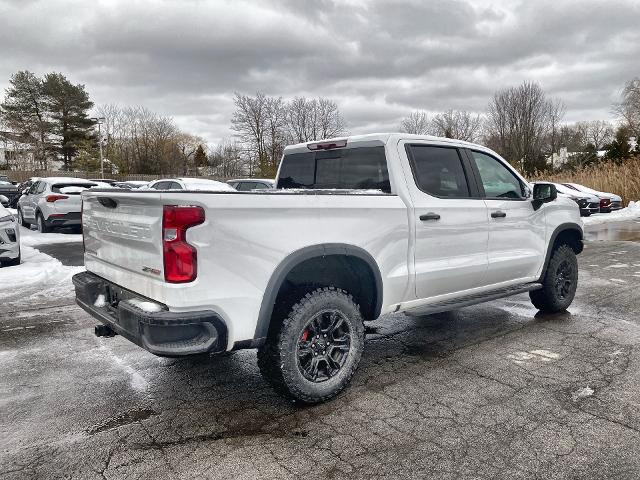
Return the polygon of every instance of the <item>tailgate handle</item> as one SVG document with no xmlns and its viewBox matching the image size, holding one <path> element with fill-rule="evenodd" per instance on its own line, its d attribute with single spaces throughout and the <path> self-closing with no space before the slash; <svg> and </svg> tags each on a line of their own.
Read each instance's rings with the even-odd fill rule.
<svg viewBox="0 0 640 480">
<path fill-rule="evenodd" d="M 98 197 L 98 199 L 99 203 L 105 207 L 110 208 L 116 208 L 118 204 L 117 201 L 111 198 L 107 197 Z"/>
</svg>

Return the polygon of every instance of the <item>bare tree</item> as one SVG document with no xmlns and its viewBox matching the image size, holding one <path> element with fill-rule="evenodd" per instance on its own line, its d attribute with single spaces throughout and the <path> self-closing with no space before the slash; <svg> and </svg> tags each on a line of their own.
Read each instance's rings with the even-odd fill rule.
<svg viewBox="0 0 640 480">
<path fill-rule="evenodd" d="M 243 147 L 237 142 L 232 142 L 224 140 L 216 146 L 209 157 L 209 173 L 222 178 L 227 178 L 240 177 L 246 175 L 248 170 L 247 159 L 243 154 Z"/>
<path fill-rule="evenodd" d="M 400 127 L 400 131 L 405 133 L 423 135 L 427 135 L 432 133 L 431 131 L 432 127 L 428 115 L 425 111 L 417 110 L 411 113 L 406 117 L 401 120 Z"/>
<path fill-rule="evenodd" d="M 564 107 L 560 102 L 549 100 L 540 86 L 536 83 L 526 82 L 519 86 L 508 88 L 495 93 L 489 105 L 488 112 L 488 143 L 496 150 L 511 162 L 519 165 L 524 172 L 529 173 L 546 166 L 545 154 L 549 154 L 548 143 L 549 137 L 553 135 L 564 112 Z"/>
<path fill-rule="evenodd" d="M 308 99 L 304 97 L 296 97 L 288 103 L 286 111 L 287 126 L 289 139 L 294 143 L 299 143 L 329 138 L 339 136 L 345 134 L 345 123 L 335 102 L 326 98 Z"/>
<path fill-rule="evenodd" d="M 625 86 L 622 92 L 620 103 L 614 105 L 614 110 L 621 119 L 623 119 L 633 134 L 638 138 L 640 138 L 640 77 L 636 77 L 625 84 Z"/>
<path fill-rule="evenodd" d="M 236 108 L 232 117 L 232 129 L 236 132 L 240 140 L 253 158 L 253 163 L 256 163 L 258 167 L 269 164 L 268 159 L 267 136 L 268 126 L 267 117 L 268 113 L 267 98 L 264 93 L 258 92 L 255 97 L 235 93 L 234 102 Z M 251 165 L 249 174 L 253 174 L 253 168 Z"/>
<path fill-rule="evenodd" d="M 432 130 L 435 135 L 443 137 L 452 138 L 465 141 L 473 142 L 477 141 L 481 133 L 482 127 L 482 119 L 480 115 L 474 115 L 466 111 L 449 110 L 435 116 L 432 121 Z"/>
</svg>

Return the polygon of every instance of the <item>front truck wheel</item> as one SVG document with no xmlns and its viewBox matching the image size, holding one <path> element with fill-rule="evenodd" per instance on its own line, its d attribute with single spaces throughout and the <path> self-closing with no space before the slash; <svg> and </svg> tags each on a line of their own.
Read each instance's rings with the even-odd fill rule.
<svg viewBox="0 0 640 480">
<path fill-rule="evenodd" d="M 574 298 L 577 287 L 578 279 L 578 265 L 576 255 L 572 248 L 566 244 L 562 244 L 555 249 L 548 264 L 545 276 L 542 282 L 543 287 L 541 289 L 532 291 L 529 293 L 531 301 L 536 308 L 545 313 L 554 313 L 562 311 L 569 307 Z"/>
<path fill-rule="evenodd" d="M 347 386 L 359 364 L 364 347 L 364 328 L 363 319 L 358 306 L 346 292 L 332 287 L 325 287 L 307 294 L 290 309 L 286 318 L 272 328 L 265 343 L 258 351 L 258 365 L 263 376 L 280 395 L 305 403 L 310 404 L 322 402 L 334 397 Z"/>
</svg>

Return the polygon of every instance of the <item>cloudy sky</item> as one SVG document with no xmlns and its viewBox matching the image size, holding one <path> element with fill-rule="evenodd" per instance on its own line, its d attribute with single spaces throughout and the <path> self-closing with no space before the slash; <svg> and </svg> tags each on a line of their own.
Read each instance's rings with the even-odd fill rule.
<svg viewBox="0 0 640 480">
<path fill-rule="evenodd" d="M 338 103 L 352 133 L 396 130 L 401 118 L 415 108 L 435 112 L 452 108 L 483 112 L 494 90 L 529 80 L 538 81 L 549 95 L 561 98 L 567 105 L 566 121 L 612 118 L 610 110 L 625 81 L 640 74 L 640 0 L 577 1 L 559 0 L 492 1 L 480 0 L 369 0 L 264 0 L 252 2 L 241 0 L 0 0 L 0 89 L 6 88 L 9 75 L 24 68 L 39 74 L 59 70 L 76 83 L 84 83 L 95 103 L 139 104 L 173 117 L 184 130 L 201 135 L 213 143 L 232 134 L 229 128 L 233 92 L 254 93 L 258 90 L 287 98 L 298 95 L 331 97 Z"/>
</svg>

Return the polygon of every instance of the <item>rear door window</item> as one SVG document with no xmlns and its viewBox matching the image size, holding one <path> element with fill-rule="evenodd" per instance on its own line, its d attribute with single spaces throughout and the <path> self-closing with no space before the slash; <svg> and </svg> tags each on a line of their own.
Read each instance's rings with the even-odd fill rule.
<svg viewBox="0 0 640 480">
<path fill-rule="evenodd" d="M 277 188 L 328 189 L 377 189 L 390 193 L 390 185 L 384 146 L 373 147 L 349 148 L 288 154 L 284 156 L 281 166 Z"/>
<path fill-rule="evenodd" d="M 415 181 L 419 189 L 430 195 L 443 198 L 467 198 L 471 196 L 467 178 L 458 148 L 424 145 L 409 145 L 407 149 Z"/>
<path fill-rule="evenodd" d="M 239 182 L 235 188 L 239 191 L 249 191 L 255 188 L 256 188 L 256 182 Z"/>
<path fill-rule="evenodd" d="M 162 181 L 155 184 L 150 188 L 152 188 L 156 190 L 167 190 L 170 182 L 164 181 Z"/>
</svg>

